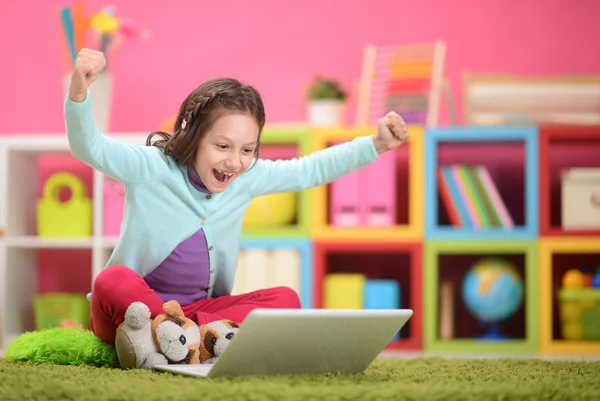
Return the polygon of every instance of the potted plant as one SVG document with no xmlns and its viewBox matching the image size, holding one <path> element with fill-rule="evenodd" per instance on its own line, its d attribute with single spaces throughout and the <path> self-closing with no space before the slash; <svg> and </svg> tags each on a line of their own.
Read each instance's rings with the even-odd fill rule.
<svg viewBox="0 0 600 401">
<path fill-rule="evenodd" d="M 343 111 L 347 94 L 337 80 L 323 77 L 316 77 L 308 88 L 307 93 L 307 104 L 308 120 L 311 125 L 318 126 L 338 126 L 343 124 Z"/>
</svg>

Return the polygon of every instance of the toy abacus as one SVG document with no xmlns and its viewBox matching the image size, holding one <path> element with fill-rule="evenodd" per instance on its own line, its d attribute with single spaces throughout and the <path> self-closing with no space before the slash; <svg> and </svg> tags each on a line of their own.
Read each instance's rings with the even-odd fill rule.
<svg viewBox="0 0 600 401">
<path fill-rule="evenodd" d="M 436 127 L 438 120 L 441 93 L 443 89 L 443 74 L 445 59 L 445 42 L 438 42 L 427 44 L 377 46 L 370 44 L 366 46 L 364 54 L 362 75 L 356 125 L 367 125 L 372 124 L 389 112 L 394 111 L 401 115 L 407 123 Z"/>
</svg>

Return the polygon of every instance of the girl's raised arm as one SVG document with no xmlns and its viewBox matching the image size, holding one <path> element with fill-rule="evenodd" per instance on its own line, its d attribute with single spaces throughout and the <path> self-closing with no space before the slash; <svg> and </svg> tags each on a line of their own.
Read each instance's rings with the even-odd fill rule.
<svg viewBox="0 0 600 401">
<path fill-rule="evenodd" d="M 327 148 L 297 159 L 273 161 L 267 160 L 258 160 L 253 169 L 247 171 L 251 194 L 257 196 L 271 193 L 286 192 L 295 192 L 330 183 L 334 180 L 361 168 L 375 161 L 379 154 L 396 148 L 408 140 L 408 130 L 402 118 L 393 111 L 378 121 L 377 135 L 358 137 L 349 142 Z"/>
<path fill-rule="evenodd" d="M 71 152 L 77 159 L 125 184 L 137 184 L 151 181 L 167 170 L 167 160 L 160 149 L 141 145 L 126 144 L 105 135 L 99 131 L 95 123 L 91 104 L 92 100 L 89 88 L 105 65 L 104 55 L 100 52 L 82 48 L 77 57 L 73 70 L 69 92 L 65 99 L 64 112 L 67 134 Z"/>
</svg>

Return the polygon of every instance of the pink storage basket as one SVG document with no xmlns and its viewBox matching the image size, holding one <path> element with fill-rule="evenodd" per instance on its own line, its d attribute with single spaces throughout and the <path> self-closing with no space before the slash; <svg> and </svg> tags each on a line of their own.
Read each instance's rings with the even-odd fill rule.
<svg viewBox="0 0 600 401">
<path fill-rule="evenodd" d="M 116 181 L 107 178 L 104 185 L 104 236 L 119 236 L 124 212 L 124 185 Z"/>
</svg>

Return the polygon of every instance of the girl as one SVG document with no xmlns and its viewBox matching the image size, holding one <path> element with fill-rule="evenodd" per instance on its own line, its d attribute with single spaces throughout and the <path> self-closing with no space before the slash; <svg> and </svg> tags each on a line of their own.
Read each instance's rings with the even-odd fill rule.
<svg viewBox="0 0 600 401">
<path fill-rule="evenodd" d="M 149 307 L 153 317 L 161 313 L 163 302 L 175 299 L 181 304 L 186 316 L 200 325 L 225 318 L 240 324 L 249 312 L 256 308 L 300 308 L 299 296 L 288 287 L 271 288 L 236 296 L 230 296 L 235 275 L 244 212 L 254 197 L 270 193 L 299 191 L 325 184 L 375 161 L 381 153 L 398 147 L 408 139 L 407 128 L 399 116 L 392 112 L 379 121 L 377 135 L 359 137 L 348 143 L 323 150 L 302 158 L 286 161 L 259 160 L 260 136 L 265 123 L 265 113 L 260 95 L 256 90 L 233 79 L 215 79 L 202 84 L 187 96 L 180 108 L 172 136 L 161 132 L 149 135 L 146 146 L 124 144 L 99 132 L 93 120 L 89 87 L 105 65 L 104 54 L 83 48 L 77 56 L 64 109 L 68 138 L 72 154 L 78 159 L 124 184 L 126 191 L 124 218 L 120 237 L 106 268 L 95 279 L 92 290 L 90 326 L 94 334 L 106 342 L 114 343 L 117 325 L 123 322 L 125 310 L 133 301 L 141 301 Z"/>
</svg>

